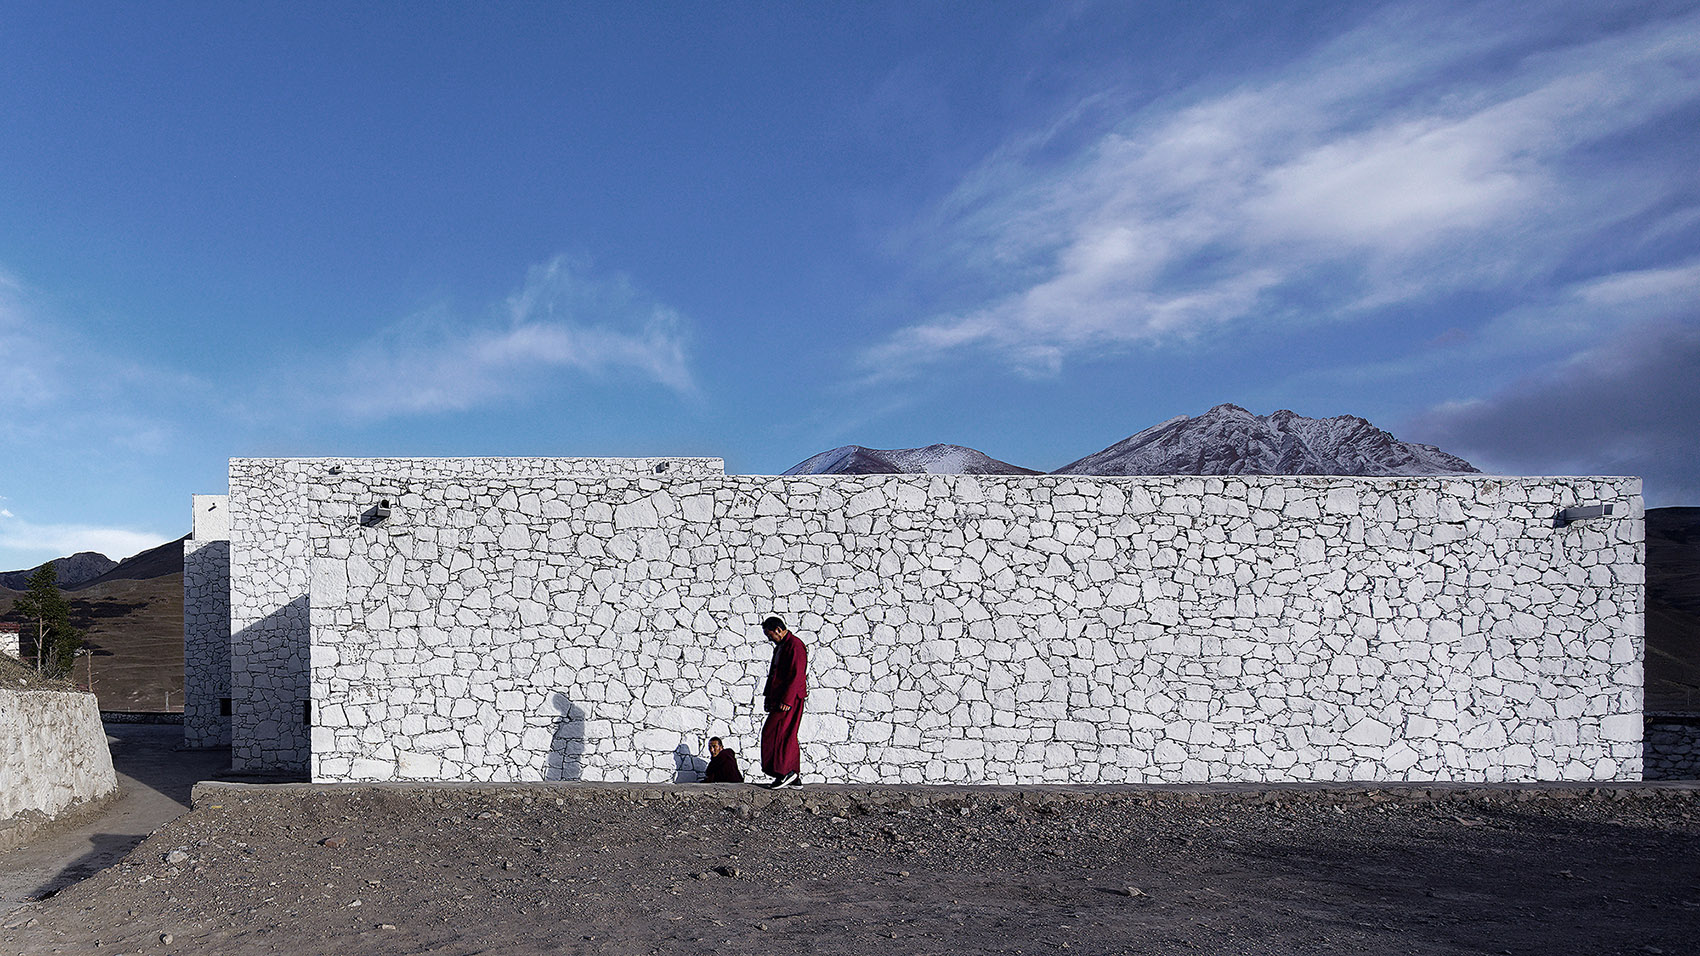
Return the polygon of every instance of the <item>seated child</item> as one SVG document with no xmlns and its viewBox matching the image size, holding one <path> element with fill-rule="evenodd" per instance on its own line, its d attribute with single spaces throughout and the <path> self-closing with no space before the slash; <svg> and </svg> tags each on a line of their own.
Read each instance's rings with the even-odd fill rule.
<svg viewBox="0 0 1700 956">
<path fill-rule="evenodd" d="M 710 760 L 703 776 L 703 783 L 742 783 L 744 780 L 737 763 L 735 751 L 724 747 L 720 738 L 714 737 L 708 741 L 708 749 Z"/>
</svg>

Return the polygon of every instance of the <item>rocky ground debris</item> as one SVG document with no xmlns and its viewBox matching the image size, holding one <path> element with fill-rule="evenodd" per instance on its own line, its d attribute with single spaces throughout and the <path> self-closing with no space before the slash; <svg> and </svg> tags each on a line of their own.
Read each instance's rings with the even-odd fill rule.
<svg viewBox="0 0 1700 956">
<path fill-rule="evenodd" d="M 194 811 L 157 832 L 121 864 L 4 918 L 0 953 L 616 953 L 1053 953 L 1508 953 L 1685 951 L 1700 917 L 1700 789 L 1681 787 L 1226 791 L 824 787 L 774 793 L 749 787 L 508 786 L 203 788 Z"/>
</svg>

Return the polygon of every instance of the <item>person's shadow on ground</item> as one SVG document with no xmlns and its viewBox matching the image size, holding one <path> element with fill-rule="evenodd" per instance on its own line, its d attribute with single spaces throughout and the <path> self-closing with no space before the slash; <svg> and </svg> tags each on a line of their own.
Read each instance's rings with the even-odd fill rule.
<svg viewBox="0 0 1700 956">
<path fill-rule="evenodd" d="M 146 840 L 149 834 L 99 833 L 88 836 L 92 848 L 82 856 L 68 864 L 56 874 L 39 885 L 28 894 L 27 898 L 34 900 L 46 899 L 65 887 L 75 884 L 105 869 L 128 854 L 132 850 Z"/>
</svg>

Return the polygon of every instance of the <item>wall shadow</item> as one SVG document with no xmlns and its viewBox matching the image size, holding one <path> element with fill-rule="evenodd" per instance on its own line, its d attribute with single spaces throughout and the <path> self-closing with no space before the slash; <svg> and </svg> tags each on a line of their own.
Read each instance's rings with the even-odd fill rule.
<svg viewBox="0 0 1700 956">
<path fill-rule="evenodd" d="M 280 781 L 308 781 L 310 770 L 310 740 L 307 707 L 311 691 L 310 646 L 310 597 L 303 594 L 231 635 L 230 688 L 235 710 L 232 720 L 232 773 L 255 774 Z M 277 733 L 268 740 L 257 732 L 264 726 L 277 727 Z"/>
<path fill-rule="evenodd" d="M 101 808 L 93 822 L 111 828 L 133 827 L 133 832 L 97 832 L 88 834 L 90 849 L 36 886 L 29 896 L 39 900 L 117 863 L 160 826 L 191 808 L 191 793 L 196 782 L 215 778 L 229 767 L 228 750 L 181 750 L 181 727 L 168 724 L 132 724 L 111 722 L 104 724 L 112 760 L 121 788 L 115 804 Z"/>
<path fill-rule="evenodd" d="M 150 834 L 108 833 L 96 833 L 89 836 L 92 847 L 89 852 L 68 864 L 53 876 L 44 881 L 27 894 L 27 900 L 37 900 L 46 899 L 61 890 L 94 875 L 119 861 L 145 840 Z"/>
<path fill-rule="evenodd" d="M 675 774 L 674 783 L 692 783 L 701 781 L 708 764 L 707 760 L 694 754 L 688 743 L 681 743 L 674 751 Z"/>
<path fill-rule="evenodd" d="M 586 712 L 562 693 L 557 692 L 552 695 L 551 703 L 560 715 L 552 739 L 549 755 L 546 762 L 544 779 L 552 781 L 578 781 L 582 775 L 582 756 L 584 752 L 584 736 Z"/>
<path fill-rule="evenodd" d="M 1700 712 L 1680 713 L 1649 713 L 1644 716 L 1643 751 L 1643 780 L 1700 780 Z"/>
<path fill-rule="evenodd" d="M 183 748 L 181 724 L 134 724 L 109 722 L 104 724 L 115 772 L 188 810 L 192 805 L 191 795 L 195 783 L 226 776 L 230 768 L 229 748 L 209 748 L 191 749 Z"/>
</svg>

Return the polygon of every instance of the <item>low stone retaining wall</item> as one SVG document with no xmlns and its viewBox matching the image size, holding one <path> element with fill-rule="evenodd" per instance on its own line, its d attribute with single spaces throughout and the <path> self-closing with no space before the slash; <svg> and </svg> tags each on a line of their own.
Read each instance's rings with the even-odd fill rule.
<svg viewBox="0 0 1700 956">
<path fill-rule="evenodd" d="M 57 691 L 0 691 L 0 851 L 23 842 L 39 825 L 82 803 L 102 798 L 117 789 L 117 781 L 94 694 Z"/>
<path fill-rule="evenodd" d="M 1654 713 L 1646 714 L 1644 733 L 1644 772 L 1646 780 L 1700 780 L 1700 713 Z"/>
<path fill-rule="evenodd" d="M 104 723 L 143 724 L 164 725 L 184 725 L 184 713 L 175 712 L 99 711 L 100 720 Z"/>
</svg>

